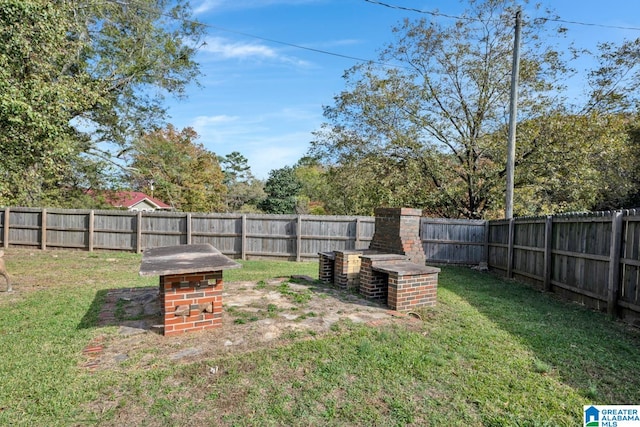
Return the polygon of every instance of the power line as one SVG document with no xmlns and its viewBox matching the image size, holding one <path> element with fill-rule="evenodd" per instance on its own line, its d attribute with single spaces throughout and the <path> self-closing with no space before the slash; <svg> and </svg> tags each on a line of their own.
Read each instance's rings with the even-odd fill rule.
<svg viewBox="0 0 640 427">
<path fill-rule="evenodd" d="M 544 20 L 562 23 L 577 25 L 586 26 L 590 26 L 603 28 L 616 29 L 627 30 L 640 31 L 640 27 L 631 27 L 611 25 L 594 23 L 590 23 L 575 21 L 565 20 L 557 18 L 538 18 Z"/>
<path fill-rule="evenodd" d="M 457 20 L 478 21 L 480 19 L 469 17 L 445 14 L 437 11 L 431 11 L 397 5 L 387 3 L 376 0 L 364 0 L 365 2 L 397 10 L 401 10 L 430 15 L 436 17 L 443 17 Z M 555 18 L 548 18 L 544 17 L 542 18 L 535 18 L 535 20 L 557 22 L 567 24 L 576 25 L 625 30 L 640 31 L 640 27 L 634 27 L 591 23 Z"/>
<path fill-rule="evenodd" d="M 378 5 L 393 9 L 414 12 L 418 13 L 431 15 L 437 17 L 444 17 L 452 19 L 459 20 L 476 21 L 477 19 L 475 18 L 460 16 L 446 14 L 436 11 L 430 11 L 390 4 L 375 0 L 363 0 L 369 3 Z"/>
<path fill-rule="evenodd" d="M 389 68 L 407 68 L 404 66 L 380 62 L 372 60 L 338 53 L 296 44 L 279 40 L 264 37 L 253 34 L 230 29 L 210 24 L 171 15 L 170 14 L 149 9 L 139 5 L 134 5 L 135 8 L 150 13 L 156 13 L 161 16 L 186 23 L 193 24 L 220 31 L 235 34 L 268 42 L 323 54 L 352 60 L 362 62 L 373 64 Z M 128 3 L 117 0 L 105 0 L 108 2 L 120 5 L 131 6 Z"/>
<path fill-rule="evenodd" d="M 248 33 L 238 31 L 216 26 L 211 24 L 202 23 L 198 21 L 193 21 L 185 20 L 186 22 L 190 22 L 221 31 L 240 35 L 273 43 L 296 48 L 299 49 L 306 50 L 314 52 L 362 62 L 372 63 L 381 66 L 393 68 L 397 68 L 398 66 L 371 60 L 338 53 L 310 47 L 295 44 L 274 39 L 272 39 Z"/>
</svg>

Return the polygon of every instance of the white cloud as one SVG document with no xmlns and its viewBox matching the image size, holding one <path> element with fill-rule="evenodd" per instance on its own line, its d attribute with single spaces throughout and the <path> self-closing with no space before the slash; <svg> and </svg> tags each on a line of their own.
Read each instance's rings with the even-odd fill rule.
<svg viewBox="0 0 640 427">
<path fill-rule="evenodd" d="M 201 53 L 212 54 L 213 59 L 261 60 L 269 60 L 288 64 L 300 67 L 308 67 L 311 65 L 309 62 L 293 57 L 282 54 L 277 50 L 263 44 L 257 43 L 248 43 L 231 41 L 222 37 L 210 37 L 205 40 L 205 44 L 200 49 Z"/>
<path fill-rule="evenodd" d="M 292 166 L 306 153 L 311 135 L 307 132 L 297 132 L 277 135 L 273 135 L 260 141 L 245 149 L 245 155 L 249 161 L 253 174 L 260 179 L 266 179 L 270 171 L 275 169 L 279 169 L 285 166 Z"/>
<path fill-rule="evenodd" d="M 223 5 L 223 0 L 206 0 L 202 2 L 201 3 L 201 4 L 193 9 L 195 15 L 201 14 L 217 8 Z"/>
<path fill-rule="evenodd" d="M 192 127 L 196 128 L 200 127 L 204 127 L 208 125 L 213 125 L 222 123 L 226 123 L 235 121 L 239 118 L 237 116 L 219 115 L 214 116 L 197 116 L 193 121 Z"/>
<path fill-rule="evenodd" d="M 223 38 L 217 37 L 206 38 L 205 44 L 200 51 L 212 53 L 219 55 L 223 58 L 228 59 L 235 58 L 239 59 L 250 58 L 275 58 L 278 56 L 275 50 L 267 46 L 254 43 L 231 42 Z"/>
<path fill-rule="evenodd" d="M 233 9 L 237 10 L 240 9 L 250 9 L 267 7 L 269 6 L 282 4 L 287 5 L 300 5 L 325 1 L 326 0 L 237 0 L 233 1 L 215 0 L 203 0 L 200 4 L 194 7 L 194 12 L 196 15 L 213 11 L 224 9 L 228 10 Z"/>
</svg>

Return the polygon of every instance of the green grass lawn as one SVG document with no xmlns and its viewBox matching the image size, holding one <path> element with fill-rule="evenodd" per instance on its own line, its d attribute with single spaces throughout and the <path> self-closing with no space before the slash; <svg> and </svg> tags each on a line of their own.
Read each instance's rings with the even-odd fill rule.
<svg viewBox="0 0 640 427">
<path fill-rule="evenodd" d="M 6 250 L 6 262 L 14 278 L 14 294 L 0 293 L 0 426 L 135 425 L 159 426 L 172 425 L 347 425 L 574 426 L 582 423 L 582 404 L 640 404 L 640 332 L 597 313 L 566 303 L 523 285 L 462 268 L 442 268 L 437 307 L 422 310 L 423 322 L 403 322 L 375 327 L 347 322 L 338 323 L 328 334 L 259 349 L 248 353 L 186 363 L 164 363 L 152 369 L 138 369 L 135 364 L 91 372 L 81 367 L 82 350 L 92 339 L 109 331 L 95 325 L 100 303 L 95 296 L 106 289 L 156 285 L 158 279 L 138 277 L 139 254 Z M 297 274 L 317 277 L 317 263 L 247 261 L 242 269 L 225 272 L 225 281 L 257 281 Z M 210 372 L 213 366 L 220 368 L 215 375 Z"/>
</svg>

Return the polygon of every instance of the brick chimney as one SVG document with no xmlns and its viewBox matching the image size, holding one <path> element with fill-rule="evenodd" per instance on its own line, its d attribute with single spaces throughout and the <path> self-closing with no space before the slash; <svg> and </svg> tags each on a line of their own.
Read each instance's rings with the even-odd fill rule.
<svg viewBox="0 0 640 427">
<path fill-rule="evenodd" d="M 371 243 L 369 249 L 382 252 L 399 254 L 404 255 L 412 262 L 421 265 L 425 265 L 426 261 L 426 257 L 420 236 L 420 219 L 422 213 L 420 209 L 406 208 L 375 208 L 375 232 Z"/>
</svg>

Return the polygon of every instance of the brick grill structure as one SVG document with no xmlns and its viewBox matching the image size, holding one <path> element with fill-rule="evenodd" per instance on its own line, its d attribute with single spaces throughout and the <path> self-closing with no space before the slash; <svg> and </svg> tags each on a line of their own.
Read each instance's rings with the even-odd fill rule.
<svg viewBox="0 0 640 427">
<path fill-rule="evenodd" d="M 144 252 L 140 272 L 142 276 L 159 275 L 159 296 L 165 336 L 176 335 L 188 332 L 218 327 L 222 325 L 223 303 L 222 299 L 223 285 L 223 270 L 242 266 L 226 257 L 208 243 L 199 245 L 182 245 L 149 249 Z"/>
<path fill-rule="evenodd" d="M 377 208 L 376 213 L 374 237 L 368 250 L 336 251 L 319 253 L 319 280 L 333 284 L 342 289 L 356 289 L 366 298 L 385 302 L 390 309 L 400 311 L 409 311 L 419 307 L 435 305 L 439 268 L 425 266 L 426 258 L 419 233 L 421 213 L 419 209 L 401 208 Z"/>
<path fill-rule="evenodd" d="M 160 294 L 161 313 L 163 320 L 165 336 L 176 335 L 181 333 L 218 327 L 222 325 L 222 299 L 223 285 L 222 270 L 213 272 L 195 273 L 160 276 Z"/>
<path fill-rule="evenodd" d="M 413 262 L 420 265 L 425 265 L 426 259 L 420 236 L 420 220 L 422 212 L 418 209 L 408 208 L 375 208 L 375 231 L 369 250 L 385 253 L 391 253 L 405 255 L 409 261 Z"/>
</svg>

